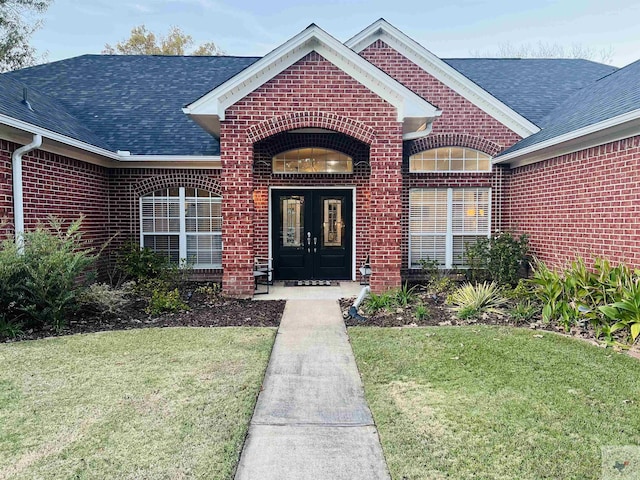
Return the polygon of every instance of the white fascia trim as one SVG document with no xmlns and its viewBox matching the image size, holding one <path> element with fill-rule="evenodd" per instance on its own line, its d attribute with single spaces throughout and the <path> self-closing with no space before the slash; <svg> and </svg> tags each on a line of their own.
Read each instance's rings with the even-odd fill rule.
<svg viewBox="0 0 640 480">
<path fill-rule="evenodd" d="M 619 140 L 640 134 L 640 108 L 632 111 L 573 131 L 501 156 L 496 157 L 491 163 L 496 164 L 509 164 L 512 168 L 538 162 L 563 155 L 590 148 L 599 145 Z"/>
<path fill-rule="evenodd" d="M 105 157 L 116 160 L 120 158 L 116 153 L 72 138 L 32 124 L 1 114 L 0 115 L 0 123 L 34 134 L 39 134 L 43 137 L 64 144 Z"/>
<path fill-rule="evenodd" d="M 384 20 L 380 19 L 346 42 L 346 46 L 359 53 L 377 40 L 381 40 L 400 53 L 441 82 L 519 135 L 524 138 L 538 132 L 540 128 L 496 98 L 466 77 L 418 43 Z"/>
<path fill-rule="evenodd" d="M 114 152 L 72 138 L 52 131 L 8 116 L 0 113 L 0 123 L 17 129 L 33 135 L 38 134 L 44 138 L 88 152 L 118 162 L 118 167 L 127 168 L 140 168 L 156 166 L 164 167 L 173 166 L 183 166 L 183 164 L 198 165 L 198 168 L 220 168 L 220 156 L 212 156 L 164 155 L 133 155 Z M 135 165 L 129 167 L 130 163 Z"/>
<path fill-rule="evenodd" d="M 221 85 L 183 109 L 184 113 L 191 115 L 216 115 L 223 121 L 226 109 L 313 51 L 319 54 L 394 106 L 398 113 L 398 121 L 402 121 L 405 117 L 425 117 L 431 119 L 440 115 L 441 111 L 382 71 L 315 25 L 313 25 Z"/>
</svg>

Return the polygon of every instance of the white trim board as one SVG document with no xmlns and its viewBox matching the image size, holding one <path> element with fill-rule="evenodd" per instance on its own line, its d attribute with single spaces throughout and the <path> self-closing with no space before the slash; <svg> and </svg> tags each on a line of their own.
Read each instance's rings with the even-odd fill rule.
<svg viewBox="0 0 640 480">
<path fill-rule="evenodd" d="M 417 65 L 429 74 L 453 90 L 523 138 L 539 131 L 540 128 L 512 109 L 465 76 L 432 53 L 421 45 L 381 18 L 346 42 L 346 46 L 359 53 L 379 39 Z"/>
<path fill-rule="evenodd" d="M 511 168 L 514 168 L 538 162 L 598 146 L 631 137 L 640 135 L 640 109 L 632 111 L 564 134 L 495 158 L 491 163 L 498 164 L 509 164 Z"/>
<path fill-rule="evenodd" d="M 224 120 L 226 109 L 240 100 L 310 53 L 314 51 L 395 107 L 397 112 L 397 121 L 403 122 L 407 119 L 421 119 L 423 123 L 429 124 L 442 113 L 439 109 L 376 67 L 314 24 L 306 29 L 247 68 L 184 108 L 183 112 L 190 116 L 202 126 L 211 130 L 219 129 L 219 122 Z M 215 134 L 220 132 L 211 131 Z"/>
<path fill-rule="evenodd" d="M 352 277 L 351 281 L 356 281 L 357 275 L 356 241 L 357 227 L 356 186 L 351 185 L 341 186 L 269 186 L 268 193 L 268 254 L 269 258 L 273 259 L 272 221 L 273 223 L 272 204 L 272 190 L 352 190 L 352 222 L 353 226 L 352 235 Z"/>
<path fill-rule="evenodd" d="M 34 134 L 40 134 L 43 138 L 43 145 L 38 149 L 109 168 L 172 168 L 221 169 L 221 160 L 219 155 L 197 155 L 193 156 L 185 155 L 132 155 L 124 151 L 114 152 L 72 138 L 32 124 L 0 114 L 0 135 L 9 141 L 20 144 L 28 143 Z"/>
</svg>

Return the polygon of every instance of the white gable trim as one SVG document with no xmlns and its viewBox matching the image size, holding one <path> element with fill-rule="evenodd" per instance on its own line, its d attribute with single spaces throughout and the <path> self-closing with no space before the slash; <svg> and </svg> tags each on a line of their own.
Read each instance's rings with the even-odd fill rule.
<svg viewBox="0 0 640 480">
<path fill-rule="evenodd" d="M 373 65 L 315 25 L 312 25 L 241 72 L 184 108 L 184 113 L 191 116 L 201 125 L 210 130 L 219 127 L 219 122 L 225 119 L 226 109 L 312 52 L 316 52 L 333 64 L 395 107 L 397 111 L 397 119 L 400 123 L 409 118 L 423 119 L 427 124 L 442 113 L 439 109 Z"/>
<path fill-rule="evenodd" d="M 452 67 L 383 19 L 380 19 L 346 42 L 346 46 L 359 53 L 376 41 L 381 40 L 404 56 L 441 82 L 471 102 L 479 108 L 522 137 L 526 137 L 541 130 L 537 126 L 493 96 Z"/>
</svg>

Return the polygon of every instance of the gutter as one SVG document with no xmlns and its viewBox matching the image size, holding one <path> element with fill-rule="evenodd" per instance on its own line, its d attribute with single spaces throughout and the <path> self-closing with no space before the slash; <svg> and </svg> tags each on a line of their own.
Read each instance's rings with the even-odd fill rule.
<svg viewBox="0 0 640 480">
<path fill-rule="evenodd" d="M 19 252 L 23 254 L 24 248 L 24 215 L 23 192 L 22 169 L 22 159 L 23 155 L 32 151 L 38 148 L 42 145 L 42 136 L 39 134 L 33 134 L 33 141 L 30 143 L 19 148 L 13 152 L 12 157 L 13 202 L 15 239 Z"/>
<path fill-rule="evenodd" d="M 604 143 L 607 143 L 638 134 L 633 132 L 639 127 L 635 125 L 640 119 L 640 108 L 566 133 L 515 151 L 495 157 L 492 164 L 510 163 L 514 166 L 520 166 L 582 150 Z M 591 136 L 594 141 L 587 141 Z"/>
</svg>

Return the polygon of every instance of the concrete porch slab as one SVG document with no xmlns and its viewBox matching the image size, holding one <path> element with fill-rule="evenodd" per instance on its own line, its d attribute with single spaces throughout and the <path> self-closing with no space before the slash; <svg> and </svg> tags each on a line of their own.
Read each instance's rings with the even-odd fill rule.
<svg viewBox="0 0 640 480">
<path fill-rule="evenodd" d="M 340 280 L 338 286 L 315 286 L 293 287 L 286 287 L 283 282 L 279 281 L 274 282 L 274 285 L 270 286 L 268 294 L 254 295 L 253 300 L 336 300 L 340 298 L 357 296 L 364 287 L 357 282 Z M 261 285 L 260 288 L 265 288 Z"/>
</svg>

